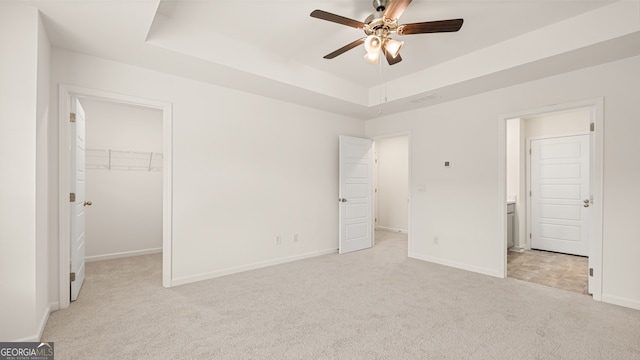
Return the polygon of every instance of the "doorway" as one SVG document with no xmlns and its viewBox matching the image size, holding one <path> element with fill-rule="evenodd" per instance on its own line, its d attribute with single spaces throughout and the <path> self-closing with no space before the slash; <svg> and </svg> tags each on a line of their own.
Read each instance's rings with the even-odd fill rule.
<svg viewBox="0 0 640 360">
<path fill-rule="evenodd" d="M 79 98 L 86 115 L 86 147 L 85 151 L 86 197 L 93 205 L 86 207 L 86 249 L 85 258 L 87 262 L 158 253 L 162 251 L 162 110 L 136 105 L 119 103 L 95 98 Z"/>
<path fill-rule="evenodd" d="M 396 134 L 388 136 L 379 137 L 374 140 L 374 169 L 373 173 L 374 197 L 374 213 L 375 241 L 387 238 L 402 238 L 408 241 L 410 216 L 410 187 L 409 134 Z M 399 235 L 389 236 L 394 233 Z"/>
<path fill-rule="evenodd" d="M 410 137 L 410 133 L 397 133 L 370 139 L 340 135 L 339 140 L 339 174 L 338 178 L 339 188 L 338 198 L 339 214 L 339 227 L 338 252 L 341 254 L 370 248 L 376 246 L 376 239 L 399 239 L 405 243 L 408 255 L 411 250 L 411 235 Z M 382 219 L 378 216 L 383 212 L 390 215 Z M 394 236 L 384 236 L 383 232 Z"/>
<path fill-rule="evenodd" d="M 502 120 L 505 151 L 504 155 L 505 177 L 501 184 L 507 209 L 500 217 L 505 218 L 505 277 L 511 277 L 577 292 L 593 294 L 594 299 L 601 300 L 601 237 L 602 133 L 594 130 L 602 127 L 602 98 L 575 103 L 561 105 L 504 116 Z"/>
<path fill-rule="evenodd" d="M 172 162 L 172 142 L 171 138 L 172 120 L 172 107 L 170 103 L 73 86 L 61 84 L 59 88 L 59 250 L 59 300 L 61 309 L 69 307 L 70 302 L 69 295 L 70 278 L 69 274 L 70 252 L 70 218 L 69 214 L 70 164 L 69 145 L 70 147 L 69 124 L 69 119 L 71 99 L 73 97 L 98 101 L 103 101 L 161 111 L 162 123 L 162 151 L 163 155 L 160 161 L 162 169 L 162 226 L 161 235 L 163 287 L 171 287 L 171 229 L 172 188 L 171 184 Z"/>
</svg>

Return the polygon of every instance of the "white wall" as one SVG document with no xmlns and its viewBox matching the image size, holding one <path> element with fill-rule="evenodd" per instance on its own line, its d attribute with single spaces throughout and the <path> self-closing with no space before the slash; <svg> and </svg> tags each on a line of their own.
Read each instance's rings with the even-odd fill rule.
<svg viewBox="0 0 640 360">
<path fill-rule="evenodd" d="M 505 204 L 498 204 L 498 122 L 501 115 L 586 99 L 604 97 L 604 203 L 602 284 L 603 300 L 640 309 L 640 284 L 635 274 L 640 273 L 640 244 L 637 240 L 635 220 L 640 218 L 640 209 L 634 205 L 640 202 L 640 192 L 635 190 L 640 180 L 640 143 L 636 140 L 640 131 L 640 108 L 637 104 L 640 87 L 640 56 L 518 85 L 426 108 L 367 121 L 367 136 L 371 137 L 411 130 L 412 138 L 412 241 L 411 256 L 498 276 L 504 263 L 502 233 L 497 215 Z M 453 160 L 453 167 L 449 169 L 442 168 L 442 160 Z M 416 191 L 420 185 L 426 186 L 426 192 Z M 439 235 L 439 245 L 433 242 L 434 235 Z"/>
<path fill-rule="evenodd" d="M 251 268 L 335 251 L 337 247 L 338 207 L 335 200 L 338 194 L 338 135 L 364 136 L 364 121 L 337 115 L 136 67 L 61 50 L 53 49 L 52 86 L 63 83 L 105 91 L 171 102 L 173 107 L 173 284 L 179 284 Z M 275 235 L 283 236 L 282 245 L 276 245 Z M 292 243 L 293 233 L 299 233 L 299 242 Z M 57 107 L 57 94 L 52 98 L 52 109 Z"/>
<path fill-rule="evenodd" d="M 524 122 L 525 126 L 524 130 L 526 138 L 531 138 L 547 136 L 572 134 L 589 132 L 591 117 L 591 108 L 580 108 L 575 109 L 526 118 Z"/>
<path fill-rule="evenodd" d="M 50 174 L 48 153 L 49 139 L 49 129 L 51 118 L 49 110 L 50 96 L 50 83 L 51 45 L 40 16 L 38 16 L 37 73 L 36 128 L 36 324 L 39 334 L 35 340 L 39 340 L 39 336 L 44 329 L 50 311 L 49 288 L 49 247 L 50 236 L 49 229 L 50 214 L 49 212 Z M 51 307 L 56 307 L 52 303 Z"/>
<path fill-rule="evenodd" d="M 35 340 L 39 338 L 41 325 L 48 315 L 47 284 L 46 280 L 47 258 L 47 202 L 46 154 L 47 140 L 47 123 L 49 44 L 40 22 L 37 9 L 11 4 L 0 4 L 0 85 L 0 174 L 0 241 L 0 320 L 0 341 Z"/>
<path fill-rule="evenodd" d="M 506 157 L 507 166 L 506 164 L 507 175 L 506 179 L 507 193 L 507 199 L 513 198 L 517 198 L 519 191 L 520 181 L 519 177 L 520 163 L 520 118 L 515 119 L 511 119 L 507 121 L 506 130 L 506 151 L 507 159 Z"/>
<path fill-rule="evenodd" d="M 377 186 L 378 190 L 377 214 L 378 220 L 377 227 L 390 230 L 408 232 L 408 171 L 409 173 L 408 160 L 409 152 L 408 136 L 397 137 L 383 138 L 375 141 L 378 162 L 377 166 L 378 172 Z"/>
<path fill-rule="evenodd" d="M 525 200 L 521 195 L 521 180 L 525 180 L 521 176 L 521 166 L 524 167 L 524 165 L 521 161 L 521 125 L 522 119 L 517 118 L 507 120 L 506 129 L 506 179 L 507 201 L 513 201 L 516 203 L 513 224 L 514 247 L 519 248 L 523 247 L 519 241 L 524 238 L 520 234 L 520 229 L 524 226 L 524 222 L 520 221 L 520 214 L 524 212 L 524 206 Z"/>
<path fill-rule="evenodd" d="M 86 208 L 86 256 L 88 261 L 139 255 L 162 251 L 162 172 L 116 168 L 110 170 L 91 166 L 96 158 L 89 155 L 87 159 L 87 168 L 86 199 L 92 201 L 92 206 Z M 162 111 L 133 105 L 84 98 L 80 100 L 86 115 L 86 149 L 108 149 L 126 151 L 162 153 Z M 144 164 L 125 162 L 132 165 L 146 165 L 146 160 Z M 152 165 L 157 167 L 155 160 Z"/>
</svg>

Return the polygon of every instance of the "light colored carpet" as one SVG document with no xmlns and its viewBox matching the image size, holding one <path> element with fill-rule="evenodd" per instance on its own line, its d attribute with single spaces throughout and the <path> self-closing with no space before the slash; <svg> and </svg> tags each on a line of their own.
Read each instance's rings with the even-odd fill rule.
<svg viewBox="0 0 640 360">
<path fill-rule="evenodd" d="M 42 341 L 55 341 L 56 359 L 482 359 L 640 359 L 640 312 L 594 301 L 587 296 L 512 279 L 499 279 L 407 258 L 406 238 L 399 234 L 380 232 L 376 248 L 343 255 L 328 255 L 168 289 L 161 288 L 161 264 L 160 255 L 88 263 L 85 283 L 79 298 L 69 309 L 52 313 Z"/>
</svg>

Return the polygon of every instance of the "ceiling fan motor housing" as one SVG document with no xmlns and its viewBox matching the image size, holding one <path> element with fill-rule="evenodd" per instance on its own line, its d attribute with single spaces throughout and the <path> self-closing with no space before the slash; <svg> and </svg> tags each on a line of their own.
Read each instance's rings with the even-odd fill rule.
<svg viewBox="0 0 640 360">
<path fill-rule="evenodd" d="M 386 36 L 393 32 L 397 30 L 398 26 L 396 20 L 392 20 L 384 18 L 384 11 L 379 11 L 372 14 L 364 21 L 364 26 L 363 31 L 368 35 L 374 34 L 380 36 Z"/>
<path fill-rule="evenodd" d="M 389 0 L 373 0 L 373 6 L 376 10 L 378 12 L 383 12 L 386 8 L 389 2 Z"/>
</svg>

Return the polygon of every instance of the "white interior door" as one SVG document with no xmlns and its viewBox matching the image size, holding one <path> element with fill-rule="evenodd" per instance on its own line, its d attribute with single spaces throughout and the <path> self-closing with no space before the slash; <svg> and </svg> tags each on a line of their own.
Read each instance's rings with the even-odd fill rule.
<svg viewBox="0 0 640 360">
<path fill-rule="evenodd" d="M 71 174 L 70 175 L 71 196 L 70 209 L 70 245 L 71 287 L 70 291 L 71 301 L 76 301 L 84 280 L 85 274 L 85 205 L 88 205 L 85 201 L 85 114 L 83 109 L 76 97 L 72 97 L 71 100 L 70 145 Z"/>
<path fill-rule="evenodd" d="M 531 248 L 585 256 L 589 255 L 590 236 L 589 221 L 591 213 L 590 164 L 590 158 L 589 135 L 572 136 L 535 140 L 531 141 L 530 185 L 531 195 Z"/>
<path fill-rule="evenodd" d="M 340 254 L 372 247 L 373 224 L 372 219 L 372 140 L 345 136 L 340 136 L 339 141 L 339 251 Z"/>
</svg>

